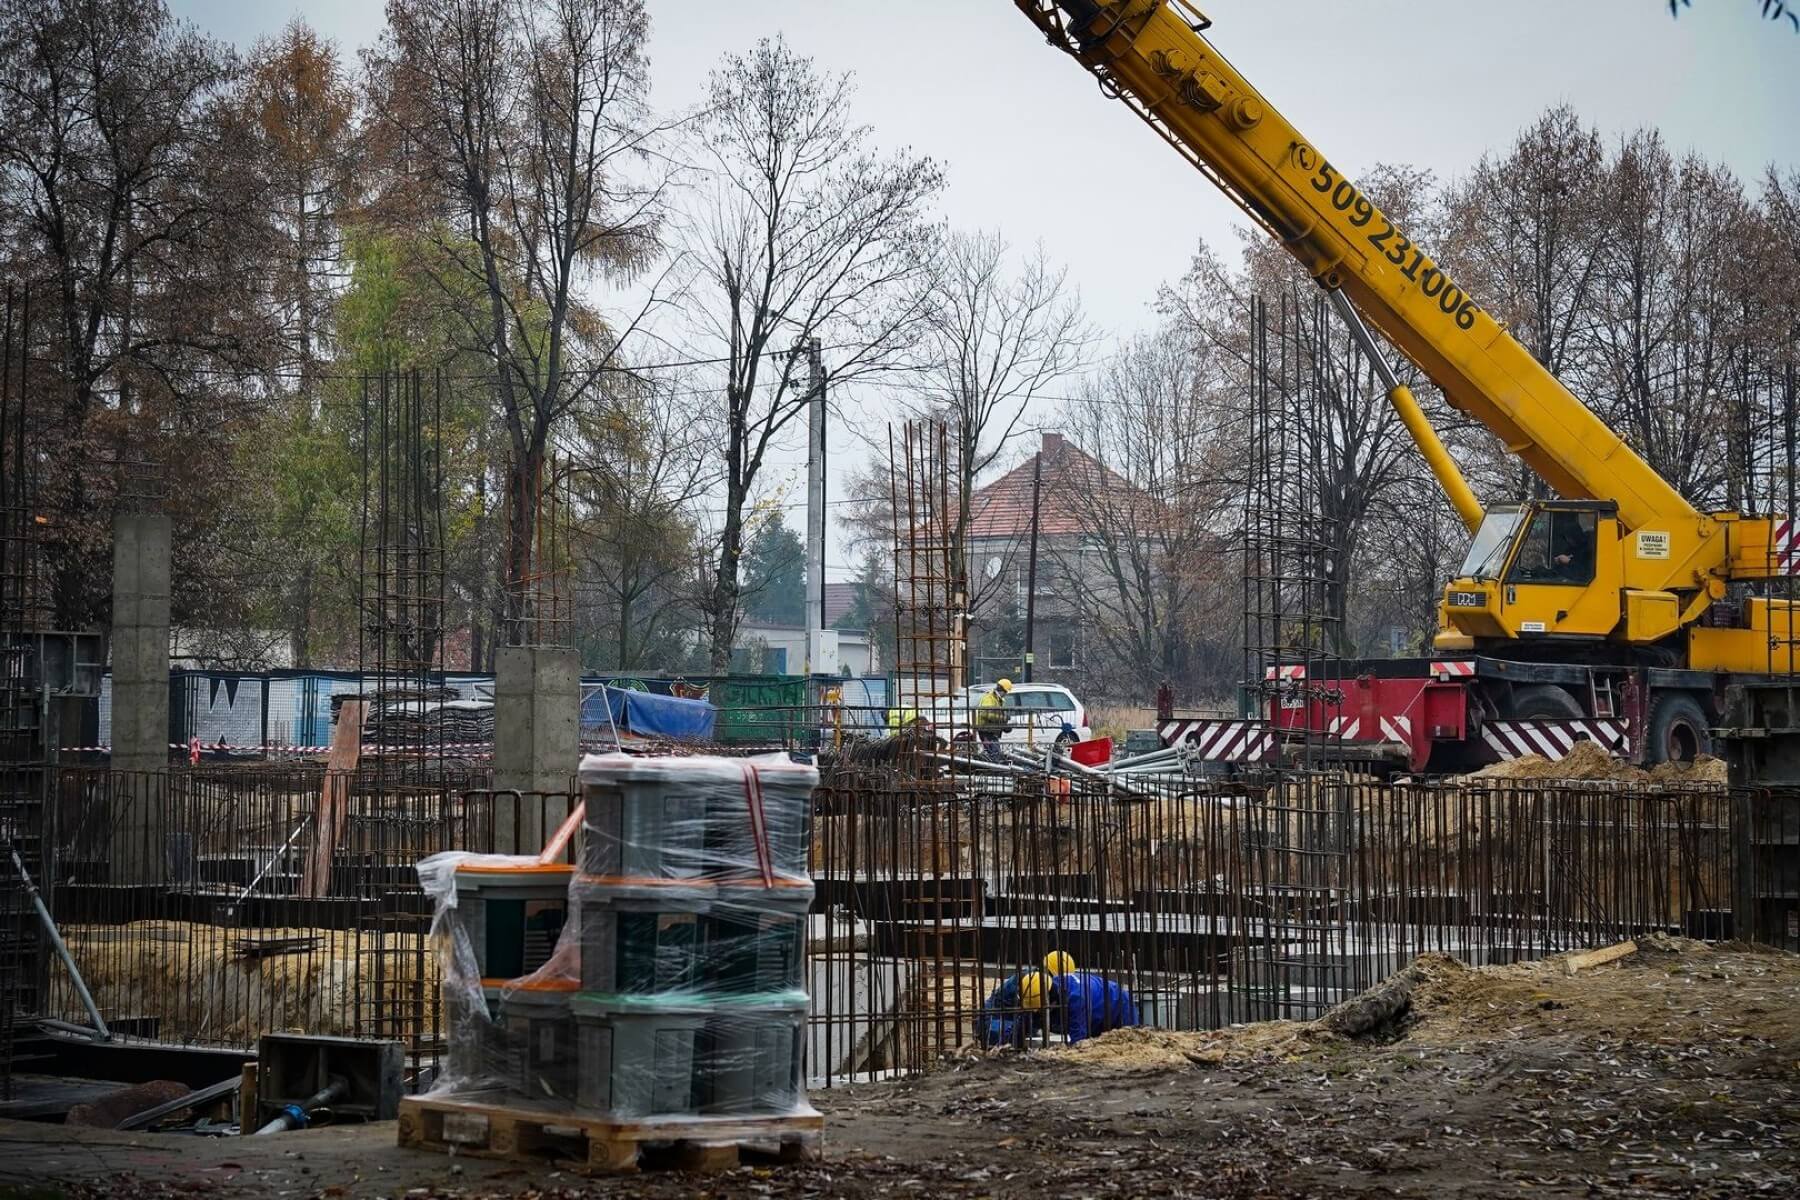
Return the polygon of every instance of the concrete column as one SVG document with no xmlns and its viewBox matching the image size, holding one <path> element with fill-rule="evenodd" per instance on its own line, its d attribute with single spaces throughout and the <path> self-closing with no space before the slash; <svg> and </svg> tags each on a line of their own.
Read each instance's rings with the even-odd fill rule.
<svg viewBox="0 0 1800 1200">
<path fill-rule="evenodd" d="M 129 773 L 115 781 L 116 815 L 112 855 L 115 882 L 160 883 L 165 865 L 163 783 L 169 761 L 169 656 L 171 519 L 162 514 L 121 514 L 114 523 L 113 620 L 111 642 L 112 685 L 111 770 Z"/>
<path fill-rule="evenodd" d="M 499 648 L 496 654 L 494 788 L 524 792 L 567 793 L 579 761 L 580 667 L 576 650 L 566 647 L 512 646 Z M 497 799 L 495 819 L 496 850 L 503 853 L 535 854 L 568 811 L 567 805 L 527 796 L 522 806 L 506 798 Z"/>
</svg>

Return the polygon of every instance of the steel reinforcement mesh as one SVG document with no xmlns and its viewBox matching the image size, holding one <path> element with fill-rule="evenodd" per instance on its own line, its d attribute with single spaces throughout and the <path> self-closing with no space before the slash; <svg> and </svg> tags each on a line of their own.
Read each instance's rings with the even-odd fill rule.
<svg viewBox="0 0 1800 1200">
<path fill-rule="evenodd" d="M 1508 962 L 1658 931 L 1700 938 L 1735 937 L 1733 843 L 1766 836 L 1782 805 L 1766 796 L 1719 787 L 1469 779 L 1394 783 L 1322 773 L 1255 779 L 1137 780 L 1126 798 L 1097 781 L 1004 777 L 976 782 L 846 764 L 817 793 L 810 850 L 817 895 L 810 923 L 808 1075 L 815 1086 L 919 1070 L 978 1046 L 982 1005 L 1004 979 L 1056 950 L 1131 991 L 1146 1024 L 1201 1030 L 1247 1020 L 1312 1017 L 1429 951 L 1479 964 Z M 373 786 L 370 774 L 346 778 L 346 823 L 327 847 L 311 826 L 327 778 L 321 769 L 283 766 L 138 775 L 67 769 L 57 779 L 58 873 L 48 898 L 103 1015 L 127 1036 L 248 1048 L 264 1032 L 287 1030 L 397 1038 L 406 1044 L 415 1082 L 429 1082 L 444 1040 L 437 957 L 426 933 L 414 862 L 438 849 L 490 850 L 497 840 L 495 795 L 479 772 Z M 84 1014 L 65 971 L 52 968 L 48 1014 L 79 1022 Z M 161 882 L 114 882 L 112 861 L 156 861 Z M 562 813 L 570 796 L 524 797 Z"/>
<path fill-rule="evenodd" d="M 1394 784 L 1320 773 L 1251 781 L 1133 782 L 1140 796 L 1123 800 L 1086 781 L 1001 780 L 976 789 L 942 780 L 895 780 L 887 788 L 826 789 L 813 835 L 818 901 L 812 939 L 814 1080 L 861 1078 L 928 1067 L 943 1056 L 979 1047 L 983 1004 L 1006 978 L 1060 949 L 1080 967 L 1128 986 L 1145 1023 L 1171 1029 L 1203 1029 L 1260 1019 L 1308 1019 L 1399 969 L 1417 954 L 1436 951 L 1476 964 L 1512 962 L 1656 931 L 1701 938 L 1732 936 L 1732 823 L 1766 811 L 1759 798 L 1718 787 L 1676 788 L 1477 779 Z"/>
</svg>

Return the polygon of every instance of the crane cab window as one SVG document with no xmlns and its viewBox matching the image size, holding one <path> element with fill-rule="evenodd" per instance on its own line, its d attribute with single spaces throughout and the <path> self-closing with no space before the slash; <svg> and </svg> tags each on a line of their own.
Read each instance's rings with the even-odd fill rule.
<svg viewBox="0 0 1800 1200">
<path fill-rule="evenodd" d="M 1505 562 L 1506 554 L 1523 515 L 1519 510 L 1496 508 L 1487 512 L 1475 533 L 1459 573 L 1460 577 L 1497 579 Z"/>
<path fill-rule="evenodd" d="M 1597 516 L 1591 512 L 1539 510 L 1521 537 L 1508 578 L 1510 582 L 1584 584 L 1592 582 L 1594 576 L 1597 536 Z"/>
</svg>

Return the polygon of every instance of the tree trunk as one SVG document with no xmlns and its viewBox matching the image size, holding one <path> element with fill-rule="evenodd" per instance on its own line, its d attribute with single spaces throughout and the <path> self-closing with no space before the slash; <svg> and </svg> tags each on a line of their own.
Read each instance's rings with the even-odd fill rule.
<svg viewBox="0 0 1800 1200">
<path fill-rule="evenodd" d="M 310 666 L 310 628 L 312 619 L 313 595 L 313 565 L 309 562 L 303 562 L 297 579 L 295 623 L 291 638 L 292 666 L 302 668 Z"/>
<path fill-rule="evenodd" d="M 534 541 L 537 525 L 538 484 L 544 459 L 543 444 L 534 438 L 521 461 L 515 461 L 510 470 L 508 484 L 509 495 L 506 550 L 504 555 L 503 598 L 506 626 L 503 637 L 505 644 L 528 644 L 538 640 L 541 632 L 535 622 L 541 615 L 537 610 L 538 575 L 545 569 L 545 564 L 537 562 Z"/>
<path fill-rule="evenodd" d="M 737 623 L 740 588 L 739 577 L 742 554 L 742 507 L 744 498 L 741 487 L 734 483 L 728 486 L 726 521 L 710 608 L 710 667 L 715 676 L 729 673 Z"/>
<path fill-rule="evenodd" d="M 629 668 L 628 650 L 629 638 L 628 633 L 632 601 L 630 596 L 624 588 L 620 589 L 616 611 L 617 627 L 615 650 L 614 669 L 623 671 Z"/>
</svg>

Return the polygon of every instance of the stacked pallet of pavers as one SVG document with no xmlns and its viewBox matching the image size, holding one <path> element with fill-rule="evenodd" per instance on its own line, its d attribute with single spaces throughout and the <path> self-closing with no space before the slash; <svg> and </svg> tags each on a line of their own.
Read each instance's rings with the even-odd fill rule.
<svg viewBox="0 0 1800 1200">
<path fill-rule="evenodd" d="M 577 1098 L 575 1040 L 571 1001 L 579 986 L 572 969 L 573 947 L 565 936 L 574 868 L 567 864 L 541 863 L 528 857 L 461 856 L 453 871 L 454 904 L 447 910 L 454 926 L 466 940 L 470 964 L 454 959 L 444 982 L 450 1021 L 451 1074 L 462 1087 L 497 1088 L 517 1098 L 572 1106 Z"/>
<path fill-rule="evenodd" d="M 584 759 L 580 774 L 586 811 L 581 868 L 572 891 L 580 922 L 580 991 L 571 1000 L 578 1065 L 577 1102 L 580 1110 L 621 1119 L 787 1116 L 805 1110 L 802 1052 L 807 1006 L 803 972 L 806 923 L 814 890 L 806 869 L 815 768 L 781 759 L 641 758 L 612 754 Z"/>
</svg>

